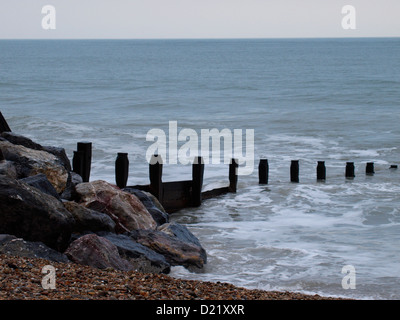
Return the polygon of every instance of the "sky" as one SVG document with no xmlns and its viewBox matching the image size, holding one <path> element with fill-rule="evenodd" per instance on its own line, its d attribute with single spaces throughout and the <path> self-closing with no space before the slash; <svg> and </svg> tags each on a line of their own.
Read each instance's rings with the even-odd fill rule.
<svg viewBox="0 0 400 320">
<path fill-rule="evenodd" d="M 148 39 L 193 38 L 301 38 L 360 37 L 400 37 L 400 0 L 0 0 L 0 39 Z M 342 14 L 342 8 L 350 4 L 355 10 L 355 29 L 347 29 L 342 26 L 343 19 L 348 19 L 347 14 Z M 50 16 L 55 22 L 54 29 L 43 28 L 42 20 L 49 22 L 47 12 L 42 13 L 42 8 L 50 4 L 55 10 L 55 16 Z"/>
</svg>

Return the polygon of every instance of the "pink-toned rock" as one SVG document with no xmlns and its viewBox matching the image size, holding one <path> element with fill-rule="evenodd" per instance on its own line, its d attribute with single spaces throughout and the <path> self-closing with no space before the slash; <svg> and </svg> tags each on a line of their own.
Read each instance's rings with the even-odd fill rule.
<svg viewBox="0 0 400 320">
<path fill-rule="evenodd" d="M 83 183 L 76 185 L 76 192 L 78 195 L 81 204 L 88 208 L 108 214 L 113 219 L 116 224 L 116 233 L 122 233 L 128 231 L 140 229 L 149 229 L 154 230 L 157 226 L 156 222 L 146 208 L 136 196 L 121 190 L 116 186 L 101 180 L 91 182 Z"/>
<path fill-rule="evenodd" d="M 73 242 L 71 244 L 65 252 L 66 256 L 72 261 L 83 265 L 87 265 L 101 269 L 112 268 L 125 271 L 133 270 L 133 266 L 119 255 L 117 247 L 108 240 L 95 234 L 88 234 L 79 238 Z"/>
</svg>

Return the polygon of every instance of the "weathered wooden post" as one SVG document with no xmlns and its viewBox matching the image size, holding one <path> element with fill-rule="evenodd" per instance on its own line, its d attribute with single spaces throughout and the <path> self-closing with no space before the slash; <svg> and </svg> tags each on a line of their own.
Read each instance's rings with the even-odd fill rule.
<svg viewBox="0 0 400 320">
<path fill-rule="evenodd" d="M 5 132 L 11 132 L 11 130 L 7 122 L 3 116 L 1 112 L 0 113 L 0 133 Z"/>
<path fill-rule="evenodd" d="M 162 167 L 163 169 L 162 159 L 161 155 L 155 154 L 151 157 L 149 168 L 150 188 L 150 192 L 162 203 L 163 194 L 162 177 Z"/>
<path fill-rule="evenodd" d="M 81 172 L 83 174 L 81 174 L 83 182 L 89 182 L 91 168 L 92 154 L 92 143 L 90 142 L 78 142 L 77 147 L 77 151 L 81 151 L 83 156 L 83 164 Z"/>
<path fill-rule="evenodd" d="M 291 182 L 298 183 L 299 181 L 299 160 L 293 160 L 291 161 L 290 174 L 291 178 Z"/>
<path fill-rule="evenodd" d="M 229 168 L 229 183 L 230 181 L 229 188 L 229 192 L 237 193 L 238 172 L 238 160 L 236 159 L 231 159 L 231 162 Z"/>
<path fill-rule="evenodd" d="M 197 207 L 201 205 L 202 201 L 202 190 L 204 171 L 204 165 L 203 158 L 201 157 L 195 157 L 192 167 L 192 192 L 191 196 L 192 200 L 192 206 Z"/>
<path fill-rule="evenodd" d="M 375 171 L 374 173 L 374 163 L 372 162 L 368 162 L 366 165 L 366 175 L 374 175 Z"/>
<path fill-rule="evenodd" d="M 84 156 L 82 151 L 74 151 L 73 160 L 72 162 L 73 166 L 73 172 L 77 173 L 78 174 L 82 177 L 83 160 Z"/>
<path fill-rule="evenodd" d="M 260 159 L 259 165 L 258 168 L 259 180 L 259 184 L 268 184 L 269 174 L 269 168 L 268 159 Z"/>
<path fill-rule="evenodd" d="M 317 168 L 317 181 L 322 181 L 326 180 L 326 172 L 325 161 L 318 161 Z"/>
<path fill-rule="evenodd" d="M 354 162 L 346 162 L 346 167 L 345 174 L 346 178 L 353 178 L 355 177 L 355 173 L 354 173 L 355 171 Z"/>
<path fill-rule="evenodd" d="M 115 163 L 115 177 L 117 186 L 121 189 L 126 187 L 128 179 L 129 173 L 129 166 L 128 153 L 118 153 L 117 156 Z"/>
</svg>

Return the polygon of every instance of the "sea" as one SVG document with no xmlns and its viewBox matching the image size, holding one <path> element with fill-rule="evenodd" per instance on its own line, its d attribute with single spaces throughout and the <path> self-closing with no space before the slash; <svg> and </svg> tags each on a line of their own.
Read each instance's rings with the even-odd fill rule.
<svg viewBox="0 0 400 320">
<path fill-rule="evenodd" d="M 208 253 L 208 262 L 202 270 L 189 270 L 182 267 L 173 267 L 170 275 L 176 278 L 226 282 L 245 288 L 297 292 L 327 296 L 379 300 L 400 299 L 400 169 L 390 168 L 400 164 L 400 38 L 322 39 L 80 40 L 0 40 L 0 110 L 14 132 L 27 136 L 40 144 L 64 147 L 71 160 L 79 142 L 88 141 L 93 145 L 91 180 L 104 180 L 115 184 L 115 160 L 118 152 L 129 153 L 129 185 L 149 184 L 147 151 L 157 140 L 148 131 L 155 129 L 165 133 L 169 142 L 169 122 L 177 123 L 177 133 L 186 128 L 200 137 L 201 130 L 243 130 L 243 155 L 246 129 L 254 130 L 253 170 L 250 174 L 238 176 L 237 192 L 206 200 L 197 208 L 187 208 L 172 214 L 171 220 L 185 225 L 200 241 Z M 209 162 L 205 167 L 203 191 L 228 185 L 228 164 Z M 191 180 L 191 164 L 170 163 L 165 159 L 162 181 Z M 269 183 L 261 186 L 258 179 L 258 161 L 268 159 Z M 299 160 L 299 183 L 290 182 L 291 160 Z M 317 161 L 326 161 L 326 181 L 316 179 Z M 345 178 L 346 162 L 354 162 L 355 178 Z M 374 162 L 375 175 L 366 175 L 367 162 Z M 174 147 L 179 148 L 186 142 L 184 138 Z"/>
</svg>

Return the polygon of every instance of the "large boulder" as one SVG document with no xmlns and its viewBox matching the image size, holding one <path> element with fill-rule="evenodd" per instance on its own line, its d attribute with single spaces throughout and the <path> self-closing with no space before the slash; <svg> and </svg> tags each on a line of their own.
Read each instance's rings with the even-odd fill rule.
<svg viewBox="0 0 400 320">
<path fill-rule="evenodd" d="M 133 188 L 128 187 L 123 189 L 123 191 L 128 192 L 135 195 L 143 204 L 152 216 L 153 218 L 156 222 L 158 226 L 169 222 L 169 215 L 162 207 L 158 202 L 156 198 L 145 192 L 134 188 Z"/>
<path fill-rule="evenodd" d="M 117 247 L 108 240 L 95 234 L 87 234 L 72 242 L 65 253 L 70 260 L 76 263 L 90 266 L 101 269 L 113 268 L 119 270 L 128 271 L 133 270 L 133 266 L 126 260 L 120 257 Z"/>
<path fill-rule="evenodd" d="M 115 223 L 107 214 L 93 210 L 87 208 L 75 202 L 71 201 L 66 201 L 68 202 L 64 202 L 64 206 L 72 215 L 75 221 L 73 232 L 77 233 L 81 233 L 89 231 L 94 232 L 102 231 L 106 231 L 115 232 Z"/>
<path fill-rule="evenodd" d="M 29 241 L 39 241 L 56 250 L 61 252 L 67 247 L 71 234 L 72 228 L 75 222 L 70 212 L 65 209 L 61 201 L 30 186 L 23 182 L 1 175 L 0 178 L 0 233 L 11 234 Z"/>
<path fill-rule="evenodd" d="M 148 273 L 170 273 L 170 265 L 162 255 L 140 244 L 135 241 L 130 237 L 126 235 L 121 234 L 105 233 L 100 233 L 101 236 L 107 239 L 113 243 L 118 249 L 120 256 L 129 261 L 134 267 L 136 271 Z"/>
<path fill-rule="evenodd" d="M 116 186 L 101 180 L 78 184 L 75 189 L 79 199 L 79 202 L 88 208 L 98 211 L 106 213 L 116 222 L 116 232 L 121 233 L 138 229 L 155 229 L 157 225 L 153 218 L 138 198 L 132 194 L 122 191 Z"/>
<path fill-rule="evenodd" d="M 69 263 L 69 260 L 66 255 L 52 249 L 40 242 L 33 242 L 25 241 L 24 239 L 16 237 L 12 235 L 2 234 L 0 236 L 0 254 L 5 254 L 15 256 L 30 258 L 40 258 L 55 262 Z"/>
<path fill-rule="evenodd" d="M 42 192 L 52 196 L 61 201 L 61 199 L 59 195 L 53 186 L 44 174 L 41 173 L 36 175 L 21 179 L 19 180 L 22 182 L 29 184 L 29 185 L 38 189 Z"/>
<path fill-rule="evenodd" d="M 6 160 L 13 161 L 16 168 L 18 178 L 24 178 L 42 173 L 46 175 L 47 178 L 51 183 L 59 194 L 63 192 L 67 185 L 68 177 L 68 172 L 67 170 L 57 156 L 45 151 L 28 148 L 22 145 L 17 145 L 7 141 L 0 141 L 0 147 Z"/>
<path fill-rule="evenodd" d="M 26 137 L 13 132 L 3 132 L 0 136 L 15 145 L 20 145 L 33 150 L 45 151 L 52 154 L 58 158 L 59 163 L 63 165 L 67 171 L 71 171 L 71 165 L 70 161 L 67 156 L 64 148 L 55 147 L 51 146 L 43 146 L 37 143 Z"/>
<path fill-rule="evenodd" d="M 187 227 L 181 224 L 175 222 L 171 222 L 162 225 L 157 228 L 158 230 L 163 232 L 184 242 L 193 244 L 199 247 L 202 247 L 200 242 L 198 238 L 195 236 L 193 234 Z M 202 248 L 204 252 L 204 256 L 206 254 L 205 250 Z"/>
<path fill-rule="evenodd" d="M 202 268 L 207 261 L 204 249 L 194 244 L 185 242 L 164 232 L 156 230 L 133 230 L 128 233 L 128 235 L 137 242 L 164 256 L 168 263 L 172 265 L 181 265 L 187 267 L 193 267 Z"/>
</svg>

